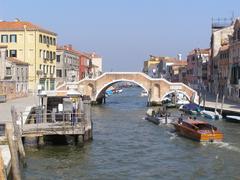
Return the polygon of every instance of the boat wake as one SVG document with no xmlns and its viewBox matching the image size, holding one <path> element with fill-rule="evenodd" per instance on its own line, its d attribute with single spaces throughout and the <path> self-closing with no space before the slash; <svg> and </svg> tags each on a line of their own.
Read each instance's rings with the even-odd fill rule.
<svg viewBox="0 0 240 180">
<path fill-rule="evenodd" d="M 239 152 L 240 154 L 240 148 L 232 145 L 226 142 L 214 142 L 214 144 L 218 146 L 220 148 L 226 149 L 229 150 L 236 152 Z"/>
<path fill-rule="evenodd" d="M 177 134 L 173 132 L 168 131 L 167 134 L 170 135 L 170 138 L 168 139 L 173 140 L 177 138 Z"/>
</svg>

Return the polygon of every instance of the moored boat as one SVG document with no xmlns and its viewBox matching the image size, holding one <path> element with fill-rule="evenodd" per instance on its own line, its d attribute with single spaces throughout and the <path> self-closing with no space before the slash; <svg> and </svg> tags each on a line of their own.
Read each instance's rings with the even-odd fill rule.
<svg viewBox="0 0 240 180">
<path fill-rule="evenodd" d="M 199 114 L 200 114 L 201 108 L 199 107 L 200 106 L 194 103 L 188 103 L 190 104 L 185 104 L 180 106 L 179 109 L 180 110 L 188 114 L 194 115 Z"/>
<path fill-rule="evenodd" d="M 198 141 L 203 142 L 204 142 L 223 141 L 223 133 L 219 131 L 216 127 L 212 125 L 207 122 L 197 120 L 193 120 L 187 119 L 189 120 L 183 120 L 185 121 L 179 120 L 178 122 L 174 122 L 171 124 L 173 124 L 175 128 L 177 133 L 182 136 Z"/>
<path fill-rule="evenodd" d="M 240 123 L 240 116 L 235 116 L 227 115 L 226 118 L 227 121 L 233 122 Z"/>
<path fill-rule="evenodd" d="M 216 110 L 215 112 L 206 110 L 202 110 L 201 113 L 204 117 L 211 119 L 216 120 L 222 119 L 222 115 L 220 115 Z"/>
<path fill-rule="evenodd" d="M 140 97 L 148 96 L 148 92 L 144 90 L 145 91 L 142 91 L 140 96 L 142 96 Z"/>
<path fill-rule="evenodd" d="M 146 115 L 145 119 L 153 123 L 158 125 L 161 124 L 168 124 L 174 121 L 172 120 L 174 119 L 169 118 L 170 115 L 166 113 L 164 114 L 161 112 L 160 111 L 156 113 L 155 112 L 153 109 L 149 109 L 146 114 Z"/>
</svg>

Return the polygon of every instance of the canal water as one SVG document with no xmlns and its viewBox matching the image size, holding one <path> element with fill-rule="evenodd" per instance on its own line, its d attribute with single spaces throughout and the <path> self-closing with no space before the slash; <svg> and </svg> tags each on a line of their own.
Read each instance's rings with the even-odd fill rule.
<svg viewBox="0 0 240 180">
<path fill-rule="evenodd" d="M 147 97 L 139 97 L 142 89 L 138 88 L 124 89 L 123 93 L 108 97 L 106 105 L 97 106 L 93 106 L 92 111 L 92 115 L 94 127 L 94 140 L 84 145 L 84 147 L 77 147 L 72 145 L 64 146 L 48 146 L 39 150 L 35 149 L 27 149 L 27 162 L 28 166 L 24 170 L 24 179 L 31 180 L 40 179 L 47 180 L 64 179 L 68 180 L 77 179 L 96 180 L 101 179 L 105 180 L 130 179 L 138 179 L 142 180 L 149 179 L 180 179 L 184 180 L 189 179 L 240 179 L 240 124 L 229 123 L 224 121 L 210 121 L 224 132 L 225 136 L 224 142 L 218 143 L 198 143 L 178 136 L 171 131 L 171 127 L 163 125 L 158 126 L 143 119 L 147 109 L 146 105 Z M 176 110 L 171 110 L 172 116 L 178 116 L 180 113 Z"/>
</svg>

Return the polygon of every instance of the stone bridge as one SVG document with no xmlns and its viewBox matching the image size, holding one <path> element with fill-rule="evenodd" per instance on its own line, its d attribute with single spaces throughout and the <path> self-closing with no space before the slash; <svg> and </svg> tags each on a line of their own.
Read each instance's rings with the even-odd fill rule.
<svg viewBox="0 0 240 180">
<path fill-rule="evenodd" d="M 59 90 L 65 90 L 74 89 L 81 93 L 81 94 L 90 96 L 90 97 L 93 102 L 101 102 L 107 89 L 114 84 L 120 82 L 131 82 L 140 86 L 149 93 L 148 102 L 152 104 L 159 104 L 168 94 L 176 92 L 180 92 L 184 94 L 188 99 L 198 104 L 198 98 L 197 92 L 188 86 L 182 83 L 174 83 L 170 82 L 165 79 L 161 78 L 152 78 L 145 74 L 140 72 L 107 72 L 94 79 L 84 79 L 78 82 L 68 82 L 63 84 L 56 89 Z"/>
</svg>

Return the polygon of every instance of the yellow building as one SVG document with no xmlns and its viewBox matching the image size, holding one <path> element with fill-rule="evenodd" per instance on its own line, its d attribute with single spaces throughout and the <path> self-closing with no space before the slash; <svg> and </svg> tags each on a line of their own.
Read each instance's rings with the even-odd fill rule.
<svg viewBox="0 0 240 180">
<path fill-rule="evenodd" d="M 36 91 L 39 84 L 41 84 L 43 89 L 47 90 L 51 90 L 55 89 L 56 67 L 56 40 L 57 34 L 53 32 L 49 31 L 29 22 L 15 21 L 13 22 L 0 22 L 0 45 L 7 45 L 7 57 L 15 57 L 20 60 L 21 60 L 30 64 L 29 69 L 29 91 L 32 92 Z"/>
</svg>

